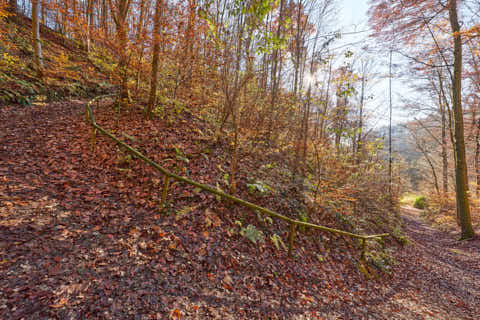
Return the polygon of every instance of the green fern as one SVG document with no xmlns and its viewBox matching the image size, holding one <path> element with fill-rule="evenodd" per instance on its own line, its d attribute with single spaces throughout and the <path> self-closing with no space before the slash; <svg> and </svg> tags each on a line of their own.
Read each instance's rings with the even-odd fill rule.
<svg viewBox="0 0 480 320">
<path fill-rule="evenodd" d="M 254 226 L 249 224 L 246 228 L 242 228 L 240 232 L 240 234 L 248 239 L 255 244 L 257 244 L 257 242 L 264 243 L 264 236 L 263 232 L 259 230 Z"/>
</svg>

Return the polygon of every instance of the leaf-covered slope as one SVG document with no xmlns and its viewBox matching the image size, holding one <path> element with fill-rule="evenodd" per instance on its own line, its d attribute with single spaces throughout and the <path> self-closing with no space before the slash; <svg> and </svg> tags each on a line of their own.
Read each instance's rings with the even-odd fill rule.
<svg viewBox="0 0 480 320">
<path fill-rule="evenodd" d="M 35 100 L 56 100 L 67 97 L 89 96 L 103 92 L 109 87 L 109 72 L 113 70 L 114 64 L 100 48 L 89 55 L 81 45 L 42 25 L 41 30 L 42 47 L 43 51 L 45 68 L 45 77 L 41 80 L 37 79 L 33 63 L 33 50 L 31 40 L 31 20 L 19 15 L 15 20 L 0 19 L 0 79 L 0 104 L 14 103 L 29 104 Z"/>
<path fill-rule="evenodd" d="M 82 120 L 83 103 L 74 102 L 24 108 L 11 106 L 0 109 L 0 247 L 0 318 L 40 319 L 45 317 L 83 319 L 97 318 L 114 319 L 124 318 L 249 319 L 423 319 L 474 319 L 478 311 L 478 263 L 461 253 L 449 254 L 448 261 L 456 257 L 458 265 L 446 264 L 437 258 L 445 247 L 477 253 L 474 246 L 455 245 L 418 223 L 409 223 L 409 232 L 417 244 L 375 259 L 380 264 L 387 257 L 398 262 L 390 275 L 377 271 L 374 279 L 367 279 L 356 266 L 357 252 L 354 244 L 325 234 L 301 234 L 293 260 L 289 259 L 283 249 L 277 249 L 270 239 L 273 232 L 284 238 L 282 225 L 258 220 L 255 213 L 245 211 L 178 184 L 172 186 L 168 211 L 158 209 L 159 176 L 135 159 L 129 159 L 108 140 L 98 137 L 95 153 L 90 151 L 89 128 Z M 139 114 L 123 118 L 116 127 L 110 108 L 102 104 L 96 111 L 97 120 L 119 134 L 126 128 L 125 121 L 129 120 L 129 134 L 143 149 L 162 163 L 205 182 L 220 181 L 225 164 L 222 148 L 196 143 L 186 137 L 197 129 L 187 124 L 171 126 L 164 122 L 143 121 Z M 265 233 L 265 243 L 256 245 L 241 235 L 237 219 L 243 226 L 254 225 Z M 280 198 L 257 195 L 256 201 L 280 210 L 283 205 Z M 255 161 L 244 156 L 244 174 L 254 172 Z M 248 198 L 247 186 L 240 193 Z M 131 123 L 144 124 L 136 129 Z M 432 245 L 441 238 L 441 246 Z"/>
</svg>

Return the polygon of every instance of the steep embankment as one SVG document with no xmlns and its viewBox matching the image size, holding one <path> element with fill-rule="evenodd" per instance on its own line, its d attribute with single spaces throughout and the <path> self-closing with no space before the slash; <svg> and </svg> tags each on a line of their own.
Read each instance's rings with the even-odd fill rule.
<svg viewBox="0 0 480 320">
<path fill-rule="evenodd" d="M 474 247 L 467 249 L 465 243 L 450 242 L 416 220 L 407 217 L 407 230 L 414 244 L 390 253 L 390 258 L 398 262 L 390 276 L 377 271 L 378 278 L 368 280 L 356 267 L 357 251 L 352 249 L 353 244 L 328 235 L 300 235 L 295 258 L 290 260 L 283 249 L 277 249 L 269 239 L 273 230 L 283 237 L 280 226 L 258 221 L 253 213 L 217 201 L 215 197 L 196 193 L 184 186 L 174 185 L 169 196 L 171 203 L 168 211 L 159 212 L 157 195 L 151 192 L 159 178 L 139 161 L 128 158 L 110 142 L 99 137 L 95 153 L 89 150 L 89 128 L 82 120 L 83 103 L 73 102 L 29 107 L 10 106 L 0 109 L 0 215 L 0 247 L 2 259 L 0 266 L 0 316 L 4 318 L 29 318 L 56 317 L 117 319 L 138 316 L 162 318 L 168 317 L 234 319 L 242 318 L 351 319 L 474 319 L 479 310 L 478 267 L 467 255 L 457 252 L 441 254 L 447 248 L 478 254 Z M 201 179 L 217 179 L 220 151 L 212 146 L 207 160 L 200 154 L 196 159 L 194 150 L 183 153 L 196 165 L 182 166 L 171 149 L 155 153 L 156 160 Z M 256 225 L 266 233 L 266 244 L 254 245 L 242 236 L 236 219 Z M 144 121 L 144 131 L 162 141 L 178 144 L 179 135 L 159 128 L 159 122 Z M 100 105 L 97 115 L 98 122 L 107 121 L 112 112 Z M 182 132 L 195 129 L 184 126 Z"/>
</svg>

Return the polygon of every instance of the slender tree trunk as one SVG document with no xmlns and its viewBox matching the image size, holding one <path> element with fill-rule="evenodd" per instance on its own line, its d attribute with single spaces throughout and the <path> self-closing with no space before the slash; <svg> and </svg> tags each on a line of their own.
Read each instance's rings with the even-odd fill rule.
<svg viewBox="0 0 480 320">
<path fill-rule="evenodd" d="M 438 178 L 434 164 L 429 154 L 428 150 L 424 147 L 425 143 L 424 141 L 418 142 L 418 138 L 415 134 L 414 136 L 416 145 L 423 155 L 431 169 L 433 178 L 433 184 L 435 188 L 437 195 L 440 195 L 440 190 L 438 182 Z"/>
<path fill-rule="evenodd" d="M 64 35 L 68 35 L 70 30 L 69 29 L 69 1 L 64 1 L 64 8 L 62 16 L 62 30 Z"/>
<path fill-rule="evenodd" d="M 425 159 L 426 159 L 432 171 L 432 173 L 434 180 L 433 182 L 437 195 L 440 195 L 440 190 L 438 182 L 438 177 L 436 173 L 435 167 L 432 161 L 428 155 L 428 154 L 424 152 Z"/>
<path fill-rule="evenodd" d="M 40 0 L 32 0 L 32 39 L 34 50 L 34 60 L 35 66 L 37 73 L 38 78 L 42 78 L 44 69 L 43 62 L 42 49 L 40 37 L 39 12 L 40 14 Z"/>
<path fill-rule="evenodd" d="M 442 133 L 441 131 L 442 137 L 442 178 L 443 192 L 444 194 L 448 193 L 448 156 L 447 151 L 448 147 L 447 144 L 446 125 L 447 127 L 446 120 L 445 108 L 443 105 L 442 110 L 441 120 L 442 122 Z"/>
<path fill-rule="evenodd" d="M 450 0 L 449 13 L 449 18 L 454 40 L 454 63 L 453 88 L 453 110 L 455 121 L 455 143 L 454 147 L 456 151 L 456 195 L 458 215 L 461 225 L 461 239 L 473 238 L 474 233 L 471 221 L 469 199 L 467 186 L 468 182 L 465 148 L 464 133 L 463 115 L 461 91 L 462 63 L 462 43 L 457 13 L 457 0 Z"/>
<path fill-rule="evenodd" d="M 102 3 L 102 11 L 101 22 L 102 28 L 104 35 L 105 39 L 108 39 L 109 35 L 108 15 L 107 4 L 107 0 L 103 0 Z"/>
<path fill-rule="evenodd" d="M 9 4 L 8 8 L 9 12 L 14 14 L 14 17 L 18 12 L 17 0 L 9 0 Z"/>
<path fill-rule="evenodd" d="M 235 71 L 233 86 L 233 94 L 229 95 L 230 99 L 227 98 L 232 114 L 232 119 L 234 132 L 233 151 L 230 172 L 230 192 L 235 195 L 237 184 L 236 176 L 238 157 L 238 146 L 239 136 L 238 115 L 239 111 L 237 105 L 237 97 L 240 92 L 242 86 L 240 79 L 241 54 L 243 47 L 243 36 L 245 28 L 245 24 L 244 17 L 240 17 L 238 24 L 238 35 L 236 47 L 236 52 Z"/>
<path fill-rule="evenodd" d="M 72 21 L 72 36 L 75 37 L 78 35 L 79 27 L 77 19 L 73 18 Z M 74 0 L 72 2 L 72 15 L 73 17 L 77 17 L 78 12 L 77 11 L 77 2 L 78 1 Z"/>
<path fill-rule="evenodd" d="M 231 166 L 230 171 L 230 190 L 231 194 L 235 194 L 237 185 L 236 184 L 236 176 L 238 157 L 238 149 L 239 129 L 238 124 L 237 113 L 233 108 L 232 111 L 232 118 L 234 135 L 233 144 L 233 150 Z"/>
<path fill-rule="evenodd" d="M 305 104 L 303 121 L 302 144 L 303 144 L 302 149 L 301 160 L 303 165 L 302 169 L 303 168 L 302 172 L 304 172 L 304 169 L 306 165 L 306 161 L 308 149 L 308 139 L 309 123 L 311 104 L 311 84 L 307 92 L 307 100 Z"/>
<path fill-rule="evenodd" d="M 120 24 L 117 28 L 118 28 L 118 37 L 121 51 L 119 65 L 119 69 L 121 77 L 121 91 L 120 98 L 129 100 L 128 77 L 128 60 L 127 51 L 128 39 L 128 35 L 126 27 L 125 22 Z"/>
<path fill-rule="evenodd" d="M 358 166 L 360 163 L 362 147 L 362 143 L 363 123 L 363 118 L 365 90 L 365 74 L 363 74 L 361 82 L 361 94 L 359 110 L 359 120 L 358 129 L 356 145 L 356 162 Z"/>
<path fill-rule="evenodd" d="M 87 53 L 90 53 L 91 47 L 92 30 L 93 18 L 93 0 L 88 0 L 87 3 L 86 17 L 87 23 Z"/>
<path fill-rule="evenodd" d="M 281 70 L 277 74 L 279 62 L 279 59 L 281 59 L 281 52 L 280 48 L 276 48 L 273 53 L 273 61 L 271 76 L 271 85 L 272 89 L 271 92 L 271 96 L 270 107 L 268 113 L 269 119 L 267 133 L 267 140 L 270 144 L 272 134 L 275 105 L 278 93 L 279 81 Z M 284 6 L 284 0 L 280 0 L 280 5 L 279 20 L 276 32 L 276 37 L 279 38 L 281 37 L 283 20 Z"/>
<path fill-rule="evenodd" d="M 299 83 L 298 85 L 299 79 L 300 65 L 301 47 L 300 43 L 301 33 L 301 13 L 300 6 L 298 6 L 297 10 L 297 14 L 296 29 L 297 27 L 295 38 L 295 58 L 294 69 L 295 67 L 294 76 L 294 95 L 295 99 L 296 99 L 298 91 Z"/>
<path fill-rule="evenodd" d="M 60 19 L 59 10 L 56 10 L 55 13 L 55 29 L 53 29 L 57 32 L 61 33 L 61 28 Z"/>
<path fill-rule="evenodd" d="M 39 0 L 41 8 L 41 24 L 46 25 L 46 15 L 45 8 L 46 10 L 44 3 L 42 3 L 42 0 Z"/>
<path fill-rule="evenodd" d="M 140 15 L 137 24 L 136 38 L 137 36 L 136 44 L 139 51 L 138 54 L 139 55 L 136 79 L 135 90 L 135 95 L 137 98 L 140 82 L 140 77 L 142 69 L 142 63 L 144 52 L 144 35 L 143 28 L 144 24 L 145 8 L 145 0 L 141 0 L 140 7 Z"/>
<path fill-rule="evenodd" d="M 320 121 L 320 132 L 319 136 L 321 141 L 324 140 L 325 123 L 325 119 L 326 119 L 329 102 L 329 97 L 331 81 L 332 69 L 332 63 L 333 62 L 329 61 L 329 67 L 327 84 L 326 95 L 323 107 L 322 114 Z"/>
<path fill-rule="evenodd" d="M 192 0 L 188 0 L 188 11 L 187 26 L 185 32 L 185 40 L 186 38 L 184 53 L 183 65 L 184 81 L 185 87 L 189 88 L 191 86 L 193 70 L 193 52 L 195 36 L 194 34 L 194 30 L 196 18 L 196 3 Z"/>
<path fill-rule="evenodd" d="M 475 151 L 475 164 L 474 162 L 476 177 L 476 194 L 477 198 L 480 197 L 480 117 L 479 119 L 473 118 L 474 123 L 476 132 L 475 137 L 476 146 Z"/>
<path fill-rule="evenodd" d="M 156 101 L 156 96 L 158 77 L 159 54 L 160 48 L 160 35 L 161 23 L 162 7 L 162 0 L 156 0 L 156 6 L 154 20 L 154 31 L 153 29 L 154 37 L 154 43 L 152 63 L 151 78 L 150 92 L 147 107 L 146 114 L 151 118 L 153 107 Z"/>
<path fill-rule="evenodd" d="M 389 164 L 388 168 L 389 182 L 389 189 L 390 197 L 392 194 L 392 181 L 393 183 L 392 174 L 392 50 L 390 50 L 389 57 Z M 435 174 L 435 178 L 436 180 L 436 176 Z M 438 186 L 437 184 L 437 188 L 438 190 Z"/>
<path fill-rule="evenodd" d="M 342 107 L 341 91 L 342 91 L 341 87 L 339 86 L 338 85 L 337 91 L 336 98 L 335 117 L 334 121 L 335 137 L 334 144 L 335 142 L 335 148 L 336 156 L 338 157 L 340 153 L 340 146 L 342 134 L 343 111 L 342 110 L 346 109 L 346 105 Z"/>
<path fill-rule="evenodd" d="M 439 103 L 439 107 L 441 118 L 441 139 L 442 171 L 442 178 L 443 192 L 444 194 L 448 193 L 448 159 L 447 148 L 448 150 L 447 141 L 447 122 L 446 107 L 444 102 L 442 98 L 441 91 L 439 91 L 438 97 Z M 443 88 L 441 76 L 439 72 L 437 72 L 439 81 Z"/>
<path fill-rule="evenodd" d="M 116 27 L 117 31 L 117 36 L 119 47 L 119 62 L 118 67 L 121 78 L 121 90 L 119 100 L 120 105 L 130 102 L 130 98 L 128 84 L 128 59 L 129 61 L 128 52 L 128 31 L 127 18 L 131 3 L 131 0 L 117 0 L 116 4 L 116 8 L 112 4 L 112 0 L 109 0 L 109 2 Z"/>
</svg>

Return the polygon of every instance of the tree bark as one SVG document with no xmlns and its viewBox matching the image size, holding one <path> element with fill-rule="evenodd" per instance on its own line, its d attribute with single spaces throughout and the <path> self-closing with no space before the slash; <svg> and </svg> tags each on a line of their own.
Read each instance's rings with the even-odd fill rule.
<svg viewBox="0 0 480 320">
<path fill-rule="evenodd" d="M 416 136 L 415 135 L 415 140 L 417 147 L 421 152 L 424 156 L 432 171 L 433 181 L 433 182 L 437 195 L 440 195 L 440 190 L 438 182 L 438 177 L 432 160 L 430 157 L 428 152 L 426 148 L 422 147 L 422 143 L 424 145 L 426 144 L 424 142 L 420 142 L 418 141 Z"/>
<path fill-rule="evenodd" d="M 38 78 L 42 78 L 44 70 L 43 61 L 42 50 L 40 36 L 39 14 L 40 12 L 40 0 L 32 0 L 32 39 L 34 50 L 34 62 L 37 73 Z"/>
<path fill-rule="evenodd" d="M 267 142 L 272 142 L 271 139 L 273 127 L 273 123 L 275 107 L 280 81 L 279 80 L 281 72 L 281 64 L 280 66 L 280 70 L 278 70 L 279 62 L 281 58 L 281 48 L 275 48 L 273 55 L 273 62 L 271 74 L 271 96 L 270 107 L 268 113 L 269 118 L 267 132 Z M 281 37 L 282 31 L 283 18 L 284 10 L 284 0 L 281 0 L 280 2 L 278 26 L 277 25 L 276 36 L 278 39 Z"/>
<path fill-rule="evenodd" d="M 105 39 L 108 39 L 109 35 L 108 13 L 107 6 L 107 0 L 102 0 L 102 6 L 101 23 L 103 32 Z"/>
<path fill-rule="evenodd" d="M 17 0 L 9 0 L 9 4 L 8 8 L 9 12 L 14 14 L 15 16 L 18 12 L 16 11 L 18 11 Z"/>
<path fill-rule="evenodd" d="M 393 160 L 392 155 L 392 50 L 390 50 L 389 55 L 389 164 L 388 168 L 389 182 L 389 191 L 391 197 L 392 195 L 392 185 L 393 181 L 392 176 L 392 164 Z M 435 176 L 435 181 L 438 192 L 438 185 L 436 177 L 436 173 Z"/>
<path fill-rule="evenodd" d="M 129 58 L 127 52 L 128 54 L 128 33 L 127 18 L 131 3 L 131 0 L 116 0 L 116 9 L 112 4 L 112 0 L 109 0 L 109 3 L 112 10 L 112 15 L 116 26 L 117 32 L 117 38 L 119 46 L 119 62 L 118 67 L 121 78 L 121 90 L 119 99 L 121 105 L 130 100 L 128 84 L 128 62 Z"/>
<path fill-rule="evenodd" d="M 331 81 L 332 71 L 332 61 L 329 60 L 328 78 L 327 83 L 326 96 L 324 102 L 320 120 L 320 132 L 319 136 L 321 141 L 323 142 L 324 138 L 325 126 L 325 120 L 327 116 L 327 113 L 329 104 L 330 96 L 329 98 Z"/>
<path fill-rule="evenodd" d="M 188 12 L 187 25 L 185 31 L 185 43 L 183 63 L 183 71 L 180 73 L 184 73 L 183 74 L 184 84 L 186 88 L 190 88 L 192 83 L 193 67 L 194 63 L 193 62 L 194 54 L 193 54 L 195 38 L 194 30 L 196 22 L 196 12 L 197 4 L 192 0 L 188 0 Z"/>
<path fill-rule="evenodd" d="M 135 95 L 137 98 L 140 82 L 140 77 L 142 69 L 142 63 L 144 52 L 144 42 L 145 44 L 144 37 L 144 25 L 145 9 L 146 5 L 145 4 L 145 0 L 141 0 L 140 5 L 140 13 L 139 18 L 137 23 L 136 40 L 136 44 L 138 51 L 139 49 L 138 56 L 138 63 L 136 79 L 135 90 Z"/>
<path fill-rule="evenodd" d="M 158 77 L 159 54 L 160 48 L 160 34 L 161 24 L 160 26 L 162 11 L 162 0 L 157 0 L 154 19 L 154 31 L 153 29 L 154 37 L 154 43 L 152 63 L 151 78 L 150 92 L 146 112 L 147 116 L 151 118 L 153 107 L 156 101 L 156 96 Z"/>
<path fill-rule="evenodd" d="M 474 233 L 471 221 L 469 200 L 467 184 L 468 178 L 467 171 L 464 132 L 462 101 L 461 93 L 462 61 L 462 46 L 460 28 L 457 12 L 457 0 L 450 0 L 449 13 L 449 18 L 454 40 L 454 72 L 452 81 L 453 85 L 453 110 L 455 122 L 455 143 L 454 147 L 456 151 L 456 166 L 455 170 L 456 182 L 457 215 L 459 218 L 461 226 L 461 239 L 473 238 Z"/>
<path fill-rule="evenodd" d="M 87 53 L 90 53 L 91 49 L 91 43 L 93 31 L 93 26 L 92 28 L 93 20 L 93 4 L 94 6 L 93 0 L 88 0 L 87 3 L 86 13 L 87 27 Z"/>
<path fill-rule="evenodd" d="M 361 93 L 359 109 L 359 120 L 357 137 L 356 142 L 354 145 L 355 146 L 354 151 L 356 154 L 355 156 L 357 165 L 361 164 L 360 163 L 362 148 L 362 144 L 363 122 L 363 118 L 365 94 L 365 76 L 366 78 L 365 71 L 362 76 L 361 83 Z"/>
<path fill-rule="evenodd" d="M 475 139 L 476 144 L 475 155 L 475 162 L 474 167 L 475 165 L 476 181 L 476 194 L 477 198 L 480 197 L 480 117 L 478 120 L 474 117 L 473 121 L 474 121 L 475 128 L 476 132 Z"/>
<path fill-rule="evenodd" d="M 441 139 L 442 171 L 442 178 L 443 192 L 444 194 L 448 193 L 448 166 L 447 143 L 447 136 L 446 132 L 447 128 L 446 109 L 440 90 L 438 96 L 439 104 L 439 108 L 441 116 Z M 437 71 L 440 85 L 442 85 L 442 81 L 441 76 Z"/>
</svg>

